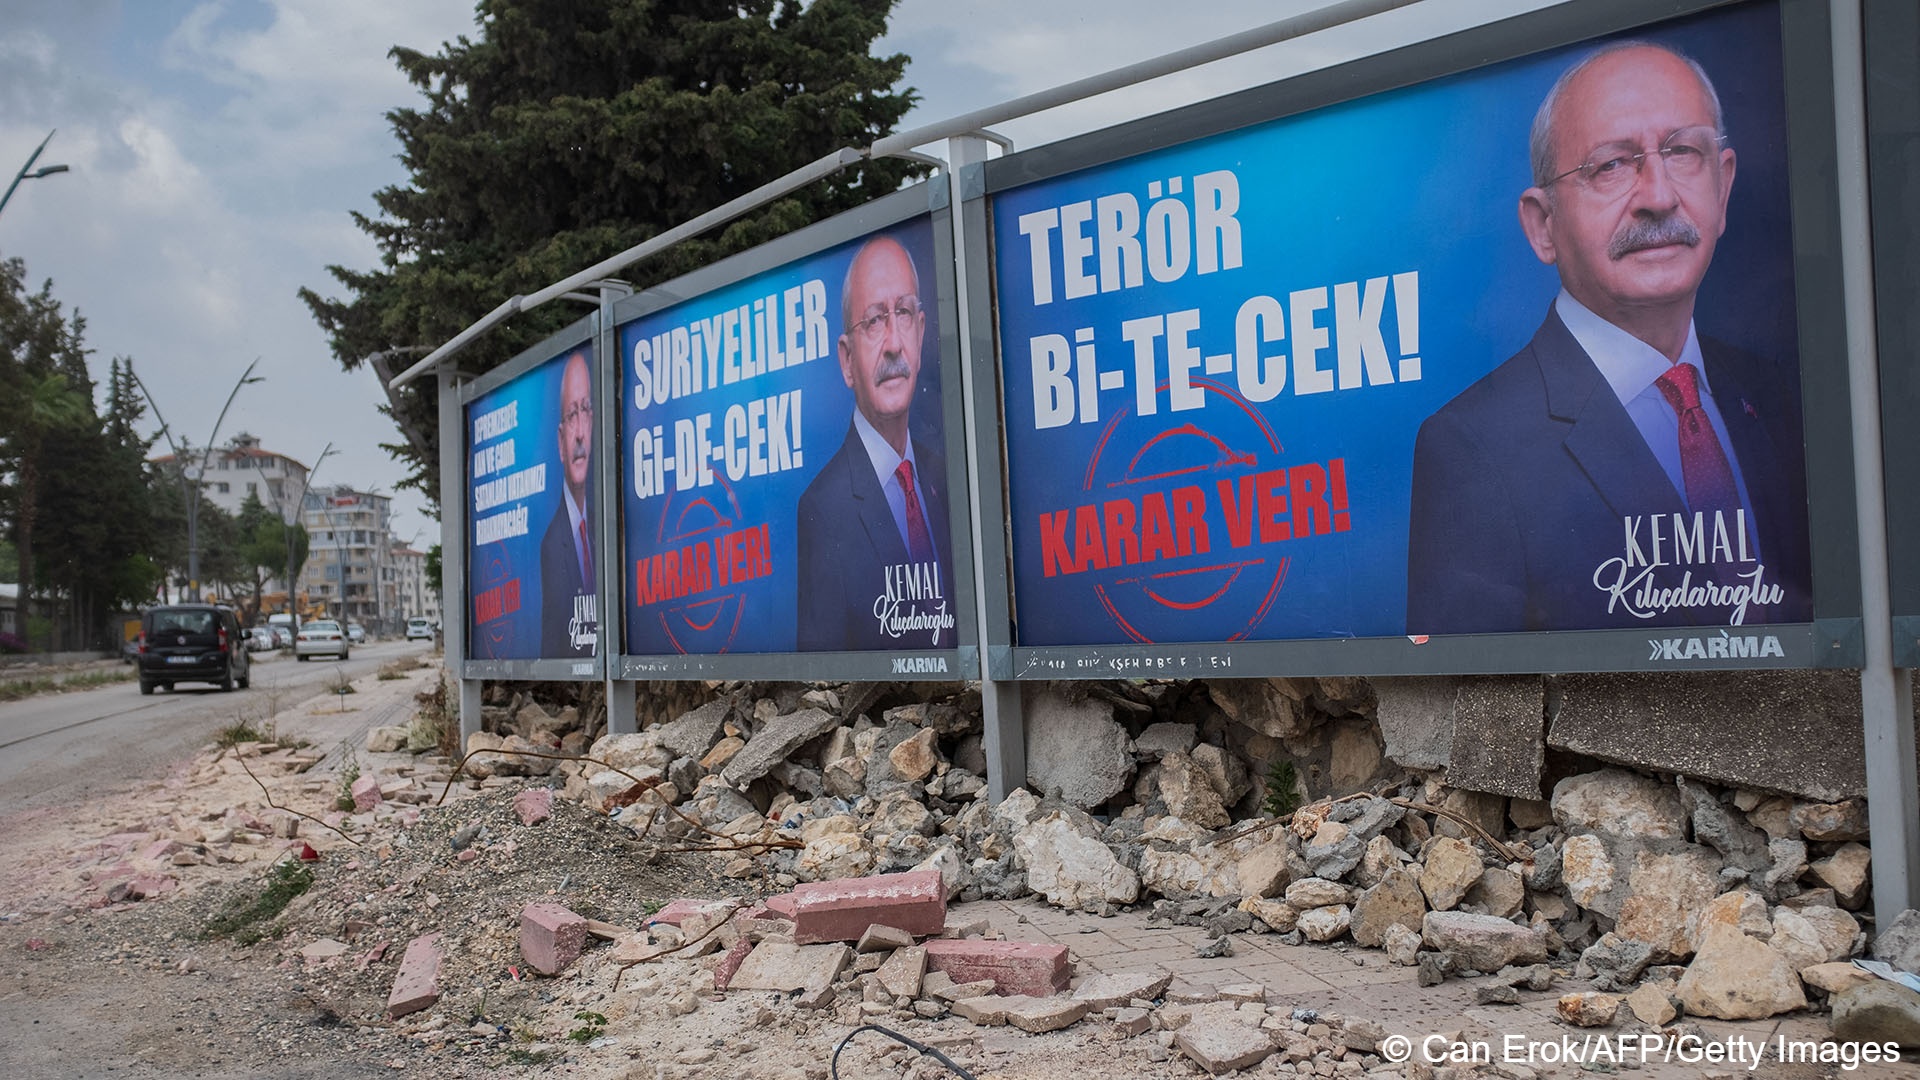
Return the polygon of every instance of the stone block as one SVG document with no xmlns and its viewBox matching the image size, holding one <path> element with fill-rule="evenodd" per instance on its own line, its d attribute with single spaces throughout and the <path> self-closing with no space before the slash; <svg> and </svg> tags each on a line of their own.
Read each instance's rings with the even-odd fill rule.
<svg viewBox="0 0 1920 1080">
<path fill-rule="evenodd" d="M 846 966 L 853 952 L 843 943 L 802 945 L 770 940 L 756 945 L 740 964 L 730 983 L 733 988 L 749 990 L 771 990 L 787 992 L 829 986 Z"/>
<path fill-rule="evenodd" d="M 354 780 L 351 786 L 351 796 L 357 812 L 364 812 L 379 806 L 384 801 L 380 791 L 380 783 L 378 777 L 370 775 L 363 775 Z"/>
<path fill-rule="evenodd" d="M 946 892 L 939 871 L 928 870 L 801 884 L 794 889 L 794 941 L 801 945 L 832 941 L 856 941 L 872 926 L 889 926 L 919 937 L 941 933 L 946 918 Z"/>
<path fill-rule="evenodd" d="M 1050 686 L 1028 684 L 1023 690 L 1026 725 L 1026 753 L 1028 782 L 1045 795 L 1058 791 L 1064 801 L 1081 809 L 1096 809 L 1124 790 L 1134 768 L 1126 729 L 1113 719 L 1113 704 L 1091 696 L 1075 703 Z"/>
<path fill-rule="evenodd" d="M 801 746 L 839 726 L 838 716 L 820 709 L 810 708 L 786 715 L 774 717 L 759 726 L 745 747 L 726 763 L 719 775 L 729 785 L 742 789 L 752 781 L 765 775 Z"/>
<path fill-rule="evenodd" d="M 754 948 L 756 941 L 744 935 L 739 937 L 723 956 L 714 971 L 714 987 L 716 992 L 725 992 L 730 986 L 741 965 Z"/>
<path fill-rule="evenodd" d="M 1418 676 L 1410 677 L 1379 678 L 1372 680 L 1378 699 L 1378 717 L 1387 758 L 1407 768 L 1432 769 L 1449 767 L 1456 723 L 1455 710 L 1458 678 Z"/>
<path fill-rule="evenodd" d="M 1536 963 L 1548 959 L 1544 937 L 1533 930 L 1493 916 L 1453 911 L 1427 912 L 1422 923 L 1422 937 L 1429 949 L 1454 954 L 1458 965 L 1482 971 L 1496 971 L 1510 964 Z"/>
<path fill-rule="evenodd" d="M 522 909 L 519 942 L 521 955 L 536 971 L 549 976 L 557 974 L 578 959 L 587 936 L 587 919 L 557 904 L 533 903 Z"/>
<path fill-rule="evenodd" d="M 1458 680 L 1447 777 L 1448 783 L 1463 789 L 1525 799 L 1541 799 L 1541 780 L 1546 746 L 1544 682 L 1539 676 L 1473 676 Z"/>
<path fill-rule="evenodd" d="M 925 944 L 929 968 L 947 974 L 956 984 L 991 978 L 998 993 L 1043 996 L 1066 991 L 1069 980 L 1068 949 L 1064 946 L 1033 943 L 956 939 L 930 941 Z"/>
<path fill-rule="evenodd" d="M 1088 1003 L 1063 996 L 1050 996 L 1044 997 L 1023 996 L 1009 998 L 1005 1013 L 1006 1023 L 1029 1033 L 1043 1033 L 1062 1029 L 1078 1021 L 1090 1011 Z"/>
<path fill-rule="evenodd" d="M 421 935 L 412 940 L 405 951 L 390 991 L 386 1009 L 389 1019 L 394 1019 L 433 1007 L 440 995 L 437 983 L 442 957 L 438 932 Z"/>
<path fill-rule="evenodd" d="M 1786 791 L 1830 803 L 1866 794 L 1858 675 L 1840 671 L 1742 671 L 1626 674 L 1576 674 L 1555 677 L 1562 704 L 1548 726 L 1548 746 L 1619 763 L 1642 766 L 1745 787 Z"/>
<path fill-rule="evenodd" d="M 1892 981 L 1875 979 L 1872 983 L 1847 990 L 1835 996 L 1832 1005 L 1832 1030 L 1836 1040 L 1859 1044 L 1892 1042 L 1910 1050 L 1920 1048 L 1920 993 Z"/>
<path fill-rule="evenodd" d="M 1678 984 L 1676 995 L 1688 1014 L 1731 1020 L 1761 1019 L 1805 1007 L 1806 1001 L 1799 978 L 1787 958 L 1773 948 L 1741 932 L 1736 926 L 1714 925 L 1703 937 L 1692 962 Z"/>
</svg>

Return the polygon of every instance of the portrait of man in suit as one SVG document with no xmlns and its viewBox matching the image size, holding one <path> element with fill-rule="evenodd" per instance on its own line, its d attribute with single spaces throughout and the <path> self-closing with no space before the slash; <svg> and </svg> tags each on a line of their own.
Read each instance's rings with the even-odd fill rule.
<svg viewBox="0 0 1920 1080">
<path fill-rule="evenodd" d="M 596 580 L 594 569 L 592 525 L 588 512 L 588 485 L 592 467 L 593 425 L 594 414 L 590 368 L 584 349 L 567 356 L 562 374 L 557 423 L 558 460 L 562 479 L 562 503 L 557 509 L 541 541 L 541 597 L 542 657 L 586 657 L 594 654 L 598 630 Z"/>
<path fill-rule="evenodd" d="M 928 321 L 916 265 L 903 244 L 882 235 L 865 242 L 850 263 L 841 296 L 842 332 L 836 342 L 841 374 L 855 401 L 844 442 L 804 490 L 798 505 L 797 647 L 803 651 L 951 648 L 956 640 L 945 465 L 940 448 L 913 436 L 910 420 L 918 389 Z"/>
<path fill-rule="evenodd" d="M 1409 544 L 1407 632 L 1462 633 L 1808 621 L 1811 617 L 1805 481 L 1795 342 L 1780 342 L 1773 357 L 1754 356 L 1702 336 L 1694 324 L 1696 297 L 1724 231 L 1738 165 L 1717 92 L 1698 63 L 1662 45 L 1628 41 L 1591 52 L 1562 73 L 1539 107 L 1530 132 L 1532 183 L 1518 198 L 1519 225 L 1536 257 L 1556 269 L 1562 288 L 1526 347 L 1452 399 L 1421 425 L 1414 452 Z"/>
</svg>

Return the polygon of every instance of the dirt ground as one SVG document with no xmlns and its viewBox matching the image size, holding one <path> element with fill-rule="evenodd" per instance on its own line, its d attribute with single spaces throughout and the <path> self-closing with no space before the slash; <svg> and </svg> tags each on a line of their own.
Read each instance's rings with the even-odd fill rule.
<svg viewBox="0 0 1920 1080">
<path fill-rule="evenodd" d="M 547 899 L 607 923 L 637 927 L 656 906 L 677 897 L 757 897 L 768 884 L 723 876 L 730 855 L 658 853 L 601 814 L 556 796 L 549 820 L 524 826 L 511 808 L 515 792 L 558 782 L 530 777 L 446 788 L 444 760 L 356 750 L 357 730 L 335 747 L 208 746 L 185 762 L 143 762 L 130 750 L 127 782 L 84 803 L 0 817 L 0 1077 L 23 1079 L 100 1077 L 289 1078 L 562 1076 L 601 1080 L 719 1077 L 822 1078 L 851 1027 L 771 993 L 711 994 L 711 974 L 695 960 L 624 964 L 601 942 L 558 979 L 528 972 L 516 948 L 520 908 Z M 894 1023 L 983 1076 L 1040 1080 L 1084 1076 L 1089 1059 L 1121 1069 L 1104 1075 L 1192 1076 L 1190 1065 L 1148 1062 L 1144 1045 L 1087 1024 L 1045 1037 L 920 1018 Z M 384 1016 L 387 994 L 408 941 L 435 930 L 446 944 L 439 1005 L 394 1022 Z M 839 1077 L 952 1077 L 946 1068 L 877 1034 L 863 1033 L 840 1056 Z M 292 864 L 312 873 L 312 885 L 277 916 L 216 936 L 215 917 L 268 891 L 286 854 L 305 846 L 318 858 Z M 390 715 L 381 703 L 431 688 L 438 668 L 358 684 L 357 710 Z M 307 729 L 339 734 L 330 697 L 293 708 L 272 719 L 276 736 L 295 740 Z M 380 777 L 394 797 L 369 814 L 333 812 L 355 768 Z M 127 883 L 164 891 L 136 901 Z"/>
</svg>

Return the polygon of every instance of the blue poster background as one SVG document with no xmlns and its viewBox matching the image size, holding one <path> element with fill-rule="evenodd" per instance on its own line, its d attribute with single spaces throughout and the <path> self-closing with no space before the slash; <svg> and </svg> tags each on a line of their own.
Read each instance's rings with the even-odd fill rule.
<svg viewBox="0 0 1920 1080">
<path fill-rule="evenodd" d="M 591 657 L 592 645 L 574 651 L 551 646 L 565 633 L 572 606 L 572 595 L 547 596 L 579 578 L 570 567 L 554 567 L 551 590 L 542 566 L 542 545 L 557 516 L 567 517 L 564 502 L 565 469 L 560 448 L 563 376 L 570 356 L 585 357 L 591 391 L 594 362 L 592 343 L 581 343 L 470 402 L 465 408 L 466 481 L 469 551 L 469 653 L 474 659 L 523 659 Z M 589 536 L 595 528 L 591 473 L 586 483 Z"/>
<path fill-rule="evenodd" d="M 1516 202 L 1530 182 L 1527 135 L 1536 108 L 1559 73 L 1598 42 L 1588 42 L 1125 159 L 1003 192 L 991 199 L 1007 448 L 1018 643 L 1027 646 L 1399 635 L 1406 627 L 1409 507 L 1414 440 L 1423 419 L 1530 342 L 1560 287 L 1555 269 L 1536 260 L 1517 221 Z M 1694 311 L 1700 333 L 1798 369 L 1778 8 L 1763 2 L 1640 29 L 1630 36 L 1670 46 L 1698 60 L 1717 86 L 1738 164 L 1726 229 Z M 1326 306 L 1311 317 L 1330 334 L 1316 366 L 1337 370 L 1336 287 L 1346 282 L 1382 302 L 1379 322 L 1389 380 L 1301 395 L 1290 363 L 1284 392 L 1255 406 L 1238 399 L 1235 374 L 1191 370 L 1204 408 L 1169 410 L 1167 337 L 1156 341 L 1157 414 L 1139 415 L 1134 348 L 1121 329 L 1129 320 L 1197 309 L 1191 343 L 1201 357 L 1235 352 L 1236 315 L 1248 298 L 1327 288 Z M 1056 231 L 1046 303 L 1040 303 L 1024 216 L 1116 193 L 1132 194 L 1144 219 L 1155 203 L 1171 197 L 1195 216 L 1197 178 L 1226 171 L 1237 178 L 1242 265 L 1203 274 L 1192 268 L 1175 280 L 1069 298 Z M 1309 496 L 1284 543 L 1232 545 L 1218 480 L 1233 486 L 1274 467 L 1288 469 L 1286 491 Z M 1082 340 L 1108 388 L 1093 393 L 1099 421 L 1087 424 L 1080 382 L 1036 387 L 1035 340 L 1049 337 L 1059 351 L 1046 362 L 1078 369 Z M 1211 543 L 1205 557 L 1189 551 L 1174 488 L 1198 487 Z M 1147 545 L 1148 514 L 1155 513 L 1160 559 L 1131 564 L 1127 544 Z M 1132 499 L 1121 520 L 1075 515 L 1118 494 Z M 1404 339 L 1398 307 L 1417 299 L 1417 341 Z M 1072 566 L 1086 539 L 1117 564 Z M 1294 352 L 1297 328 L 1289 310 L 1286 340 L 1259 345 L 1260 353 Z M 1043 426 L 1040 415 L 1075 406 L 1074 422 Z M 1084 266 L 1101 266 L 1097 241 Z"/>
<path fill-rule="evenodd" d="M 925 323 L 910 421 L 914 444 L 943 450 L 938 289 L 951 270 L 936 264 L 931 215 L 924 215 L 712 291 L 617 327 L 622 372 L 623 607 L 625 654 L 640 656 L 701 655 L 806 651 L 799 642 L 798 505 L 802 494 L 844 443 L 855 404 L 837 357 L 843 326 L 842 296 L 849 266 L 863 245 L 882 235 L 898 242 L 914 260 Z M 754 345 L 754 324 L 766 310 L 789 308 L 772 335 L 781 348 L 806 358 L 714 384 L 690 356 L 681 387 L 655 401 L 656 346 L 671 360 L 673 333 L 684 330 L 696 350 L 704 339 L 693 329 L 738 312 L 736 349 L 764 357 L 767 347 Z M 710 447 L 704 476 L 690 467 L 703 425 Z M 746 409 L 750 427 L 728 432 L 729 412 Z M 926 643 L 902 638 L 897 649 L 927 648 Z M 747 467 L 736 478 L 728 469 L 728 456 Z M 944 487 L 945 477 L 924 475 L 923 481 Z M 642 348 L 647 388 L 635 355 Z M 811 320 L 816 304 L 824 327 Z"/>
</svg>

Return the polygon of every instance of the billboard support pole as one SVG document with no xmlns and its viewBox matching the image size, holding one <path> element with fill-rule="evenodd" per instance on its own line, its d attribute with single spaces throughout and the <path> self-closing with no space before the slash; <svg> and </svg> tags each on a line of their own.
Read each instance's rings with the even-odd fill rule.
<svg viewBox="0 0 1920 1080">
<path fill-rule="evenodd" d="M 991 464 L 996 475 L 985 478 L 981 438 L 997 438 L 997 417 L 982 417 L 977 404 L 983 400 L 975 384 L 995 371 L 992 352 L 976 358 L 971 332 L 973 317 L 967 256 L 966 207 L 961 179 L 963 168 L 985 161 L 989 139 L 969 134 L 949 138 L 947 177 L 951 199 L 957 311 L 965 419 L 965 445 L 972 538 L 976 626 L 980 649 L 983 742 L 989 796 L 995 804 L 1026 784 L 1025 726 L 1018 684 L 994 677 L 989 659 L 993 613 L 999 607 L 989 598 L 1006 595 L 1005 567 L 990 564 L 989 553 L 1001 550 L 1002 545 L 983 546 L 983 533 L 990 517 L 994 528 L 1003 527 L 1000 516 L 985 509 L 1001 506 L 997 455 Z"/>
<path fill-rule="evenodd" d="M 482 730 L 481 681 L 465 678 L 468 628 L 466 620 L 471 610 L 468 588 L 467 559 L 467 503 L 455 484 L 456 497 L 448 498 L 448 483 L 465 475 L 463 426 L 458 373 L 448 365 L 437 372 L 440 441 L 442 586 L 442 619 L 445 667 L 454 675 L 460 731 L 460 749 L 463 753 L 469 736 Z"/>
<path fill-rule="evenodd" d="M 622 283 L 599 281 L 595 331 L 596 405 L 606 416 L 595 423 L 596 455 L 595 497 L 600 507 L 597 534 L 598 651 L 607 713 L 607 734 L 637 733 L 636 682 L 617 679 L 616 660 L 624 651 L 622 619 L 615 615 L 620 598 L 617 592 L 623 548 L 617 509 L 620 505 L 618 457 L 620 448 L 617 434 L 622 366 L 615 341 L 613 305 L 633 291 Z"/>
<path fill-rule="evenodd" d="M 1911 675 L 1893 668 L 1891 610 L 1884 470 L 1868 187 L 1862 12 L 1858 0 L 1831 0 L 1840 250 L 1845 304 L 1865 656 L 1861 677 L 1862 713 L 1876 925 L 1885 929 L 1902 910 L 1920 906 L 1920 793 L 1917 789 Z"/>
</svg>

